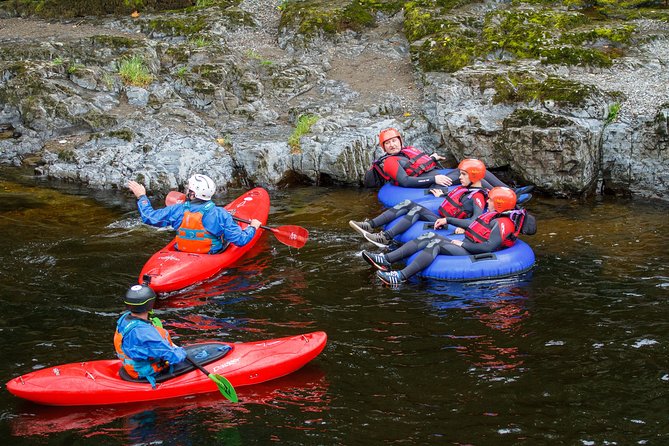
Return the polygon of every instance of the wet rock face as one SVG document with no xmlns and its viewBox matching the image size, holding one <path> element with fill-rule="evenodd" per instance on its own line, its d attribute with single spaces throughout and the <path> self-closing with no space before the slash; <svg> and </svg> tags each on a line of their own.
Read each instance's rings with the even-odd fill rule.
<svg viewBox="0 0 669 446">
<path fill-rule="evenodd" d="M 122 187 L 129 178 L 139 179 L 154 191 L 177 187 L 196 171 L 208 172 L 220 185 L 282 185 L 296 183 L 358 185 L 372 160 L 381 154 L 376 138 L 380 130 L 394 126 L 402 131 L 406 142 L 430 152 L 436 150 L 454 161 L 467 157 L 481 158 L 490 168 L 506 168 L 512 181 L 535 184 L 545 193 L 571 197 L 599 190 L 667 198 L 669 69 L 666 21 L 643 19 L 612 27 L 589 27 L 588 18 L 577 12 L 486 2 L 441 6 L 427 14 L 422 3 L 333 1 L 281 2 L 270 0 L 214 1 L 165 14 L 144 10 L 139 17 L 87 17 L 76 22 L 48 23 L 35 20 L 5 19 L 0 30 L 0 163 L 35 165 L 38 173 L 103 187 Z M 529 48 L 515 40 L 521 35 L 541 36 L 541 20 L 523 21 L 526 16 L 560 23 L 550 38 L 533 40 Z M 631 50 L 625 46 L 632 36 L 645 38 Z M 507 28 L 506 48 L 496 47 Z M 317 118 L 301 129 L 303 117 Z M 566 52 L 580 44 L 587 52 Z M 560 61 L 553 45 L 562 48 Z"/>
</svg>

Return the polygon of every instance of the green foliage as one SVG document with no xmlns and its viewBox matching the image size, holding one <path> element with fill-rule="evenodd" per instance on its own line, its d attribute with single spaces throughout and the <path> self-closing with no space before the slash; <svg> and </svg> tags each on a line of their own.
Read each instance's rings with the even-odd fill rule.
<svg viewBox="0 0 669 446">
<path fill-rule="evenodd" d="M 85 66 L 79 63 L 71 63 L 67 68 L 67 73 L 70 74 L 74 74 L 76 73 L 83 68 Z"/>
<path fill-rule="evenodd" d="M 288 143 L 291 148 L 292 153 L 299 153 L 301 149 L 300 138 L 304 135 L 310 132 L 311 128 L 320 118 L 316 115 L 303 114 L 299 116 L 295 129 L 288 139 Z"/>
<path fill-rule="evenodd" d="M 127 142 L 131 142 L 133 139 L 134 133 L 129 129 L 125 128 L 123 129 L 111 131 L 107 133 L 107 136 L 111 138 L 115 138 L 127 141 Z"/>
<path fill-rule="evenodd" d="M 64 64 L 64 60 L 60 55 L 52 60 L 52 64 L 56 66 L 61 66 Z"/>
<path fill-rule="evenodd" d="M 599 50 L 565 46 L 560 47 L 552 47 L 540 50 L 540 55 L 542 62 L 546 64 L 560 64 L 575 65 L 609 67 L 612 63 L 611 58 Z"/>
<path fill-rule="evenodd" d="M 613 122 L 617 119 L 621 107 L 620 103 L 616 102 L 609 107 L 609 110 L 607 116 L 605 120 L 605 124 L 609 124 Z"/>
<path fill-rule="evenodd" d="M 189 42 L 196 47 L 199 48 L 205 47 L 210 45 L 211 43 L 209 40 L 204 37 L 199 37 L 191 39 L 190 38 Z"/>
<path fill-rule="evenodd" d="M 185 78 L 188 71 L 188 67 L 186 66 L 181 66 L 174 72 L 175 77 L 182 79 Z"/>
<path fill-rule="evenodd" d="M 153 80 L 153 76 L 145 65 L 143 59 L 139 56 L 136 55 L 131 57 L 122 59 L 119 65 L 119 74 L 121 78 L 126 85 L 143 86 L 150 84 Z"/>
</svg>

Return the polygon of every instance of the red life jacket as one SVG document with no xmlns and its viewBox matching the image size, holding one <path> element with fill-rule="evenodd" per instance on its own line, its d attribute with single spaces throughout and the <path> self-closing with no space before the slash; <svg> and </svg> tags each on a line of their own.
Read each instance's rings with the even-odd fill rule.
<svg viewBox="0 0 669 446">
<path fill-rule="evenodd" d="M 503 214 L 495 211 L 490 211 L 482 214 L 465 229 L 465 237 L 469 240 L 475 243 L 481 243 L 489 240 L 494 219 L 496 219 L 502 233 L 502 248 L 507 248 L 513 246 L 517 237 L 517 232 L 512 220 Z"/>
<path fill-rule="evenodd" d="M 158 332 L 163 339 L 167 340 L 170 345 L 174 345 L 168 332 L 163 328 L 154 324 L 153 321 L 147 321 L 140 319 L 134 319 L 127 323 L 121 332 L 120 327 L 125 319 L 131 314 L 127 311 L 124 316 L 118 322 L 114 337 L 114 345 L 118 358 L 122 361 L 122 365 L 125 370 L 131 377 L 136 378 L 140 377 L 147 378 L 155 387 L 155 380 L 153 376 L 170 367 L 161 360 L 151 361 L 138 361 L 130 359 L 124 352 L 122 348 L 123 337 L 140 324 L 145 323 L 151 324 Z"/>
<path fill-rule="evenodd" d="M 177 241 L 176 246 L 179 251 L 195 253 L 203 253 L 216 252 L 222 248 L 222 242 L 220 238 L 209 233 L 204 227 L 202 221 L 205 214 L 215 206 L 214 202 L 209 202 L 197 211 L 190 211 L 190 202 L 184 202 L 185 210 L 181 225 L 177 231 L 176 239 Z"/>
<path fill-rule="evenodd" d="M 401 149 L 401 151 L 396 155 L 384 155 L 373 163 L 373 167 L 382 178 L 386 181 L 391 181 L 396 185 L 398 184 L 393 177 L 384 171 L 382 165 L 389 157 L 403 157 L 408 159 L 410 163 L 409 166 L 403 167 L 409 176 L 416 177 L 434 169 L 437 165 L 434 159 L 416 148 L 411 146 L 408 146 Z"/>
<path fill-rule="evenodd" d="M 464 186 L 458 186 L 449 192 L 439 207 L 438 212 L 443 217 L 466 218 L 471 217 L 471 213 L 465 211 L 462 200 L 468 198 L 473 201 L 475 201 L 475 195 L 480 193 L 483 197 L 484 207 L 487 196 L 487 191 L 484 189 L 480 189 L 476 188 L 472 189 Z"/>
</svg>

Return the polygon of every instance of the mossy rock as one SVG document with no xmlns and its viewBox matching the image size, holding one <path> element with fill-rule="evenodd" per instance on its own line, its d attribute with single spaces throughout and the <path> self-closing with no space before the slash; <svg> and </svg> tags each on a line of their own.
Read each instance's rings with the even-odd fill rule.
<svg viewBox="0 0 669 446">
<path fill-rule="evenodd" d="M 361 31 L 376 25 L 375 12 L 383 12 L 389 14 L 393 14 L 401 10 L 405 2 L 397 0 L 300 0 L 284 2 L 281 6 L 282 13 L 279 25 L 280 29 L 291 28 L 308 39 L 320 34 L 332 35 L 346 30 Z"/>
<path fill-rule="evenodd" d="M 111 14 L 127 15 L 135 10 L 148 11 L 158 11 L 174 9 L 181 9 L 192 5 L 192 0 L 14 0 L 11 5 L 4 5 L 4 9 L 20 16 L 33 15 L 45 18 L 51 18 L 64 19 L 87 16 L 99 16 Z"/>
<path fill-rule="evenodd" d="M 143 40 L 120 36 L 108 35 L 97 35 L 90 38 L 94 47 L 111 48 L 117 50 L 124 50 L 141 47 L 145 46 Z"/>
<path fill-rule="evenodd" d="M 504 129 L 530 126 L 542 128 L 550 128 L 554 127 L 563 128 L 573 124 L 569 119 L 559 116 L 525 108 L 517 109 L 503 121 L 503 127 Z"/>
<path fill-rule="evenodd" d="M 196 17 L 188 16 L 186 17 L 172 17 L 156 18 L 151 20 L 145 24 L 146 30 L 151 33 L 157 33 L 170 36 L 183 36 L 185 37 L 196 36 L 209 27 L 204 18 L 200 16 Z"/>
<path fill-rule="evenodd" d="M 107 137 L 120 139 L 125 141 L 130 142 L 132 141 L 135 134 L 132 130 L 125 128 L 121 129 L 107 132 L 106 135 Z"/>
<path fill-rule="evenodd" d="M 537 101 L 553 101 L 561 105 L 577 106 L 582 104 L 592 95 L 594 87 L 572 81 L 551 76 L 542 81 L 526 72 L 511 72 L 504 74 L 488 75 L 481 77 L 480 91 L 490 88 L 494 88 L 496 92 L 493 99 L 493 103 L 531 103 Z"/>
</svg>

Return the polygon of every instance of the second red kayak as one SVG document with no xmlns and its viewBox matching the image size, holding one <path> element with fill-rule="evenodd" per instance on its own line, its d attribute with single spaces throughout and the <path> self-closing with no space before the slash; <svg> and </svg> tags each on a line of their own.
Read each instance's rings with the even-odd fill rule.
<svg viewBox="0 0 669 446">
<path fill-rule="evenodd" d="M 120 378 L 121 360 L 96 360 L 87 362 L 71 363 L 43 369 L 14 378 L 7 383 L 7 389 L 16 396 L 44 405 L 63 406 L 103 405 L 159 400 L 177 397 L 218 391 L 217 385 L 199 370 L 193 370 L 157 384 L 155 389 L 147 382 L 128 381 Z M 299 369 L 318 355 L 326 345 L 327 337 L 325 332 L 314 332 L 295 336 L 252 342 L 232 344 L 226 343 L 215 343 L 228 350 L 224 356 L 204 366 L 208 372 L 226 377 L 234 387 L 257 384 L 284 376 Z M 195 344 L 192 348 L 202 344 Z"/>
<path fill-rule="evenodd" d="M 139 282 L 142 283 L 148 280 L 151 287 L 156 293 L 175 291 L 209 278 L 217 274 L 236 261 L 251 249 L 262 235 L 263 229 L 258 229 L 252 240 L 246 245 L 239 247 L 231 244 L 223 252 L 216 254 L 200 254 L 177 251 L 174 247 L 176 240 L 172 240 L 169 244 L 152 256 L 143 267 L 139 276 Z M 270 199 L 267 191 L 262 188 L 254 188 L 239 197 L 224 207 L 235 217 L 249 220 L 256 219 L 266 224 L 270 206 Z M 238 223 L 243 228 L 247 227 L 247 223 Z"/>
</svg>

